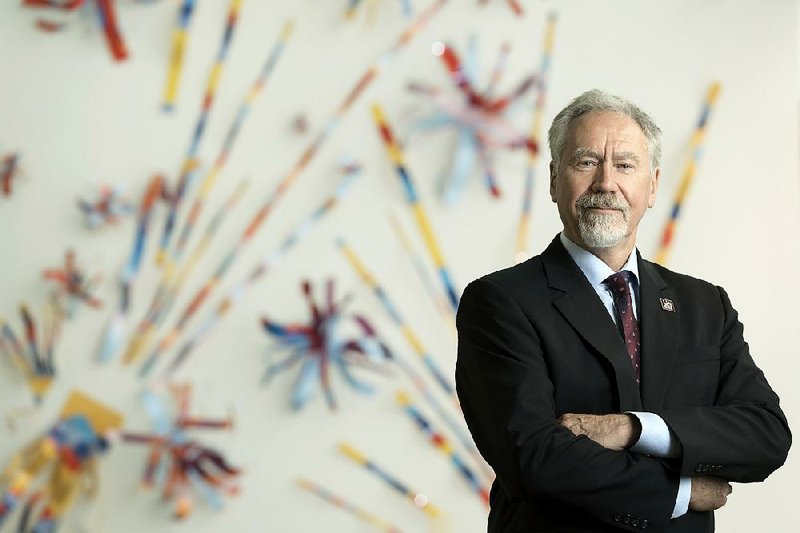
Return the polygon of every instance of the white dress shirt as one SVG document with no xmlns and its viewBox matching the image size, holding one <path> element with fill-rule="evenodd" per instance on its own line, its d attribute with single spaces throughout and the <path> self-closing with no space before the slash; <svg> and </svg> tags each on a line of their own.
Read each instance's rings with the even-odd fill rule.
<svg viewBox="0 0 800 533">
<path fill-rule="evenodd" d="M 637 417 L 641 425 L 641 434 L 637 442 L 629 449 L 633 452 L 660 458 L 669 458 L 678 456 L 681 452 L 679 442 L 662 418 L 655 413 L 643 412 L 629 412 Z M 616 324 L 619 325 L 618 316 L 614 309 L 614 301 L 611 292 L 603 282 L 615 272 L 597 256 L 575 244 L 562 232 L 559 237 L 562 244 L 588 280 Z M 633 274 L 629 279 L 633 305 L 634 317 L 638 320 L 639 280 L 637 253 L 632 253 L 620 271 L 627 270 Z M 691 493 L 691 477 L 681 477 L 672 518 L 677 518 L 687 512 Z"/>
</svg>

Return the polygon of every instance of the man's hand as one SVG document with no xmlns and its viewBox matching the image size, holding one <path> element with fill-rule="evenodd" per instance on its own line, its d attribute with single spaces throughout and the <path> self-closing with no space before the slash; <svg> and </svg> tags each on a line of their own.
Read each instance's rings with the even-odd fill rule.
<svg viewBox="0 0 800 533">
<path fill-rule="evenodd" d="M 726 504 L 728 495 L 732 494 L 732 488 L 730 483 L 718 478 L 702 476 L 703 477 L 692 477 L 691 482 L 691 493 L 689 505 L 689 509 L 693 511 L 713 511 L 718 509 Z"/>
<path fill-rule="evenodd" d="M 637 418 L 630 414 L 618 414 L 598 415 L 566 413 L 558 419 L 559 424 L 573 432 L 577 436 L 584 435 L 606 448 L 617 451 L 630 447 L 638 441 L 641 431 L 641 426 Z"/>
</svg>

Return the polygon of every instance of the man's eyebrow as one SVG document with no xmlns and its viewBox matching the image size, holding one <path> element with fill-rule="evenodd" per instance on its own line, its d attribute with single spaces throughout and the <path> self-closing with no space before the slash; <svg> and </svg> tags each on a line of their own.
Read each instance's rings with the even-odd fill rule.
<svg viewBox="0 0 800 533">
<path fill-rule="evenodd" d="M 585 157 L 589 157 L 595 159 L 599 161 L 602 160 L 602 156 L 597 152 L 588 148 L 577 148 L 574 152 L 570 158 L 570 161 L 573 162 L 581 158 Z"/>
<path fill-rule="evenodd" d="M 616 161 L 625 160 L 630 160 L 640 164 L 640 159 L 636 153 L 629 151 L 624 151 L 622 152 L 618 152 L 613 154 L 612 160 Z"/>
</svg>

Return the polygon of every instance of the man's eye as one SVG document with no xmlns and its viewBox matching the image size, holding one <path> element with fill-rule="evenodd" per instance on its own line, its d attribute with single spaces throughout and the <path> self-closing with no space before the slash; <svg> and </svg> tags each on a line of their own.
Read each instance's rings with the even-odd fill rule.
<svg viewBox="0 0 800 533">
<path fill-rule="evenodd" d="M 616 166 L 620 169 L 623 170 L 631 170 L 635 167 L 632 164 L 628 163 L 620 163 Z"/>
<path fill-rule="evenodd" d="M 595 161 L 591 160 L 582 160 L 578 161 L 577 166 L 581 168 L 589 168 L 595 165 L 596 163 Z"/>
</svg>

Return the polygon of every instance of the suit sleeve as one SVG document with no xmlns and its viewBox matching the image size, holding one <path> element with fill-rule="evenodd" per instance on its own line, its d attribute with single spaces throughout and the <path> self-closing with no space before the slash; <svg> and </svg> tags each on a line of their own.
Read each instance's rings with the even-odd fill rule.
<svg viewBox="0 0 800 533">
<path fill-rule="evenodd" d="M 607 524 L 618 525 L 620 515 L 630 514 L 648 522 L 651 530 L 662 531 L 669 522 L 678 489 L 678 475 L 656 459 L 627 451 L 608 450 L 584 436 L 577 437 L 570 431 L 557 424 L 553 388 L 537 333 L 511 295 L 486 277 L 468 285 L 461 299 L 457 320 L 459 341 L 456 374 L 457 391 L 468 426 L 481 452 L 495 470 L 499 484 L 511 499 L 553 499 L 578 508 Z"/>
<path fill-rule="evenodd" d="M 748 345 L 743 338 L 743 327 L 724 289 L 717 287 L 724 319 L 720 339 L 720 363 L 719 386 L 712 406 L 668 409 L 659 413 L 681 442 L 683 449 L 680 470 L 683 475 L 711 475 L 735 482 L 753 482 L 762 481 L 785 462 L 791 442 L 791 435 L 786 418 L 779 406 L 779 399 L 750 355 Z"/>
</svg>

